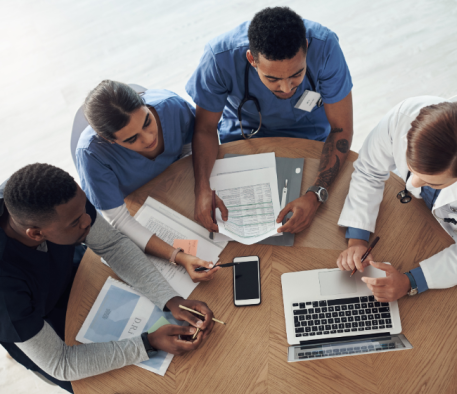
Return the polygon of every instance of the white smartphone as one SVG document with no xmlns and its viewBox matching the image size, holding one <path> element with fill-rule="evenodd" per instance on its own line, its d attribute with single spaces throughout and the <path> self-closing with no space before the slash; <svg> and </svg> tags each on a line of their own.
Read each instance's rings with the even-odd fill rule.
<svg viewBox="0 0 457 394">
<path fill-rule="evenodd" d="M 240 306 L 259 305 L 261 302 L 260 271 L 259 256 L 248 256 L 246 257 L 237 257 L 232 261 L 237 264 L 233 266 L 234 292 L 234 302 L 235 306 Z"/>
</svg>

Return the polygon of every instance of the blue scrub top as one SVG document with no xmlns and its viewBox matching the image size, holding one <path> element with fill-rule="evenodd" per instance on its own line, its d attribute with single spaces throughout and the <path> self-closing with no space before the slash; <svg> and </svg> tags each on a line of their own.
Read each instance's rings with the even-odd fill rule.
<svg viewBox="0 0 457 394">
<path fill-rule="evenodd" d="M 246 52 L 249 48 L 247 33 L 250 22 L 245 22 L 234 29 L 210 41 L 206 46 L 198 67 L 186 85 L 186 90 L 197 105 L 211 112 L 223 112 L 222 119 L 219 125 L 219 135 L 222 143 L 242 139 L 237 113 L 237 109 L 245 93 L 244 80 L 246 61 Z M 254 67 L 250 67 L 249 76 L 249 92 L 259 100 L 262 116 L 262 129 L 255 137 L 271 137 L 275 136 L 303 138 L 324 141 L 331 130 L 323 106 L 314 108 L 311 112 L 293 108 L 305 90 L 313 90 L 307 76 L 291 98 L 286 100 L 278 98 L 262 83 Z M 324 103 L 332 104 L 338 102 L 347 96 L 352 88 L 352 79 L 336 34 L 320 24 L 304 19 L 309 47 L 307 55 L 307 66 L 317 91 L 321 94 Z M 252 129 L 257 130 L 259 123 L 259 116 L 253 101 L 248 101 L 242 108 L 243 129 L 249 133 Z"/>
<path fill-rule="evenodd" d="M 195 120 L 195 109 L 186 101 L 174 93 L 166 90 L 147 90 L 143 96 L 144 102 L 155 109 L 161 122 L 164 140 L 164 152 L 152 160 L 145 157 L 138 153 L 116 144 L 110 144 L 97 135 L 89 125 L 84 131 L 79 139 L 76 151 L 76 166 L 81 182 L 81 186 L 87 197 L 98 210 L 109 210 L 123 205 L 125 197 L 158 175 L 179 158 L 184 144 L 190 143 L 193 135 Z"/>
<path fill-rule="evenodd" d="M 7 236 L 1 227 L 0 230 L 0 343 L 24 342 L 33 337 L 43 328 L 44 320 L 48 322 L 63 341 L 64 339 L 66 310 L 73 281 L 78 266 L 73 263 L 75 245 L 58 245 L 47 241 L 48 252 L 42 252 L 27 246 Z M 86 210 L 91 217 L 93 226 L 96 216 L 96 210 L 87 199 Z M 0 188 L 0 217 L 4 212 L 3 192 L 6 181 Z"/>
</svg>

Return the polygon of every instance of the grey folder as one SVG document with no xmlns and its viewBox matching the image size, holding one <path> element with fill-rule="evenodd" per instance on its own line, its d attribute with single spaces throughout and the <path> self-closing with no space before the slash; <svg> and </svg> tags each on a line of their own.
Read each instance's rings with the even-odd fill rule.
<svg viewBox="0 0 457 394">
<path fill-rule="evenodd" d="M 300 196 L 301 187 L 303 176 L 304 158 L 290 158 L 276 157 L 276 165 L 278 185 L 279 200 L 281 204 L 282 192 L 287 178 L 288 182 L 288 191 L 286 204 L 294 200 Z M 258 242 L 258 244 L 262 244 L 282 246 L 293 246 L 295 235 L 291 233 L 283 233 L 283 235 L 270 237 L 262 241 Z M 232 154 L 226 154 L 224 158 L 236 157 L 242 155 Z M 287 218 L 291 217 L 291 213 L 289 213 L 286 217 Z"/>
</svg>

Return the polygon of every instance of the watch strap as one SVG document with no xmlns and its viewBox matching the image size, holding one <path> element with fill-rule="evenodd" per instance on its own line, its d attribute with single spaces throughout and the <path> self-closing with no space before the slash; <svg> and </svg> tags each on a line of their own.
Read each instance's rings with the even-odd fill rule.
<svg viewBox="0 0 457 394">
<path fill-rule="evenodd" d="M 158 350 L 153 347 L 150 343 L 148 337 L 148 332 L 145 332 L 141 334 L 141 338 L 145 347 L 145 349 L 148 355 L 148 357 L 151 357 L 157 354 Z"/>
<path fill-rule="evenodd" d="M 169 260 L 169 262 L 175 265 L 177 265 L 176 260 L 175 262 L 176 257 L 179 252 L 183 252 L 185 251 L 181 248 L 176 248 L 173 252 Z"/>
</svg>

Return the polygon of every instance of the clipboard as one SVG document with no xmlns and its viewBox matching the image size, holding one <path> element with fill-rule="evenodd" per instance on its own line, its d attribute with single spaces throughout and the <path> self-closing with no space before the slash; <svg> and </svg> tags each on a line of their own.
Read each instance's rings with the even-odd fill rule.
<svg viewBox="0 0 457 394">
<path fill-rule="evenodd" d="M 285 184 L 285 180 L 288 179 L 288 191 L 286 204 L 300 197 L 301 187 L 303 178 L 304 158 L 293 158 L 275 157 L 278 183 L 278 191 L 280 202 L 282 195 L 282 191 Z M 295 237 L 295 234 L 284 232 L 282 236 L 273 236 L 265 239 L 257 244 L 275 245 L 278 246 L 293 246 Z M 243 156 L 236 154 L 226 154 L 224 158 Z M 285 219 L 290 217 L 291 213 L 285 216 Z"/>
</svg>

